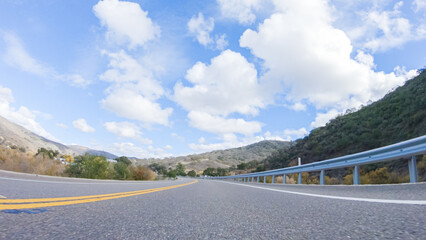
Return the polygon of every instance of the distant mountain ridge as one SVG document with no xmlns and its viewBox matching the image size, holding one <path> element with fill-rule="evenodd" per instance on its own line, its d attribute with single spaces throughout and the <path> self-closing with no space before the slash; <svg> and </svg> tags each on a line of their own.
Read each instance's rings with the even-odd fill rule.
<svg viewBox="0 0 426 240">
<path fill-rule="evenodd" d="M 86 152 L 91 154 L 96 155 L 104 156 L 108 158 L 116 158 L 117 156 L 107 152 L 95 150 L 85 147 L 81 146 L 73 145 L 68 146 L 45 138 L 38 135 L 32 132 L 17 124 L 13 123 L 0 115 L 0 146 L 5 147 L 13 147 L 22 148 L 26 151 L 36 153 L 39 148 L 45 148 L 51 150 L 60 152 L 62 154 L 77 155 L 81 155 L 86 153 Z"/>
<path fill-rule="evenodd" d="M 291 142 L 267 140 L 242 147 L 223 150 L 218 150 L 210 152 L 185 156 L 160 159 L 144 159 L 130 158 L 135 164 L 147 165 L 153 163 L 161 163 L 168 167 L 173 167 L 180 162 L 185 165 L 188 170 L 193 170 L 202 171 L 209 167 L 219 167 L 226 168 L 237 165 L 244 162 L 255 161 L 260 161 L 269 156 L 278 149 L 286 149 L 294 144 Z M 19 148 L 23 148 L 28 152 L 36 153 L 39 148 L 44 148 L 55 151 L 57 150 L 62 154 L 67 154 L 75 156 L 87 153 L 94 155 L 104 156 L 111 159 L 119 157 L 108 152 L 91 149 L 87 147 L 75 145 L 66 145 L 49 140 L 34 133 L 28 130 L 23 127 L 11 122 L 5 118 L 0 116 L 0 145 L 3 147 L 11 147 L 15 146 Z"/>
<path fill-rule="evenodd" d="M 199 172 L 211 167 L 212 168 L 228 168 L 232 166 L 237 166 L 238 164 L 245 163 L 252 161 L 261 161 L 270 156 L 271 154 L 279 149 L 286 149 L 295 144 L 293 142 L 270 140 L 266 140 L 245 146 L 236 148 L 221 150 L 217 150 L 205 153 L 160 159 L 140 159 L 132 158 L 131 160 L 139 164 L 146 165 L 157 163 L 165 165 L 167 167 L 175 167 L 176 164 L 180 162 L 185 166 L 187 170 L 195 170 Z"/>
</svg>

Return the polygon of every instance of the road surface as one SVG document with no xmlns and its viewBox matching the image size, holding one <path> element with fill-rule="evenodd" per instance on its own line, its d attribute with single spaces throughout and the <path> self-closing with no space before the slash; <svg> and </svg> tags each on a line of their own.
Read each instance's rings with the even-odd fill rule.
<svg viewBox="0 0 426 240">
<path fill-rule="evenodd" d="M 4 198 L 0 199 L 0 239 L 426 239 L 426 183 L 377 186 L 318 186 L 270 184 L 252 184 L 207 180 L 181 179 L 173 181 L 109 181 L 61 178 L 22 174 L 0 171 L 0 193 Z"/>
</svg>

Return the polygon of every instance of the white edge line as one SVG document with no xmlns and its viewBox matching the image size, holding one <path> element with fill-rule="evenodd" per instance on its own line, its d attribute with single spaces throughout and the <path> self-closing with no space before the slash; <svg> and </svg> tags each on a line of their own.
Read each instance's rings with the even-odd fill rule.
<svg viewBox="0 0 426 240">
<path fill-rule="evenodd" d="M 326 195 L 314 194 L 298 192 L 268 188 L 256 186 L 247 185 L 243 184 L 227 182 L 223 181 L 218 181 L 214 180 L 214 181 L 224 183 L 232 184 L 237 185 L 254 188 L 273 191 L 299 195 L 306 196 L 325 198 L 332 199 L 344 200 L 357 201 L 367 202 L 382 203 L 404 204 L 415 205 L 426 205 L 426 200 L 403 200 L 381 199 L 360 198 L 348 197 L 336 196 Z"/>
<path fill-rule="evenodd" d="M 0 195 L 0 199 L 6 199 L 6 197 L 2 195 Z"/>
</svg>

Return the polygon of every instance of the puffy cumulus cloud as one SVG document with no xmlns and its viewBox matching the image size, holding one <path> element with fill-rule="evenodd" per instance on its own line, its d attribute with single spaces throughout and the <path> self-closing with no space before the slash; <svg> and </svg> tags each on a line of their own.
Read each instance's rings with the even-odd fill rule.
<svg viewBox="0 0 426 240">
<path fill-rule="evenodd" d="M 100 75 L 100 79 L 111 83 L 115 84 L 112 88 L 128 87 L 129 89 L 133 89 L 141 94 L 145 97 L 152 100 L 158 99 L 160 97 L 165 93 L 162 87 L 159 82 L 154 79 L 151 71 L 147 69 L 140 63 L 135 59 L 126 53 L 126 52 L 122 50 L 117 53 L 110 53 L 106 51 L 102 52 L 110 58 L 109 67 L 107 71 Z"/>
<path fill-rule="evenodd" d="M 49 133 L 36 121 L 37 111 L 32 111 L 24 106 L 20 106 L 18 110 L 11 106 L 11 103 L 13 103 L 14 99 L 11 89 L 1 86 L 0 87 L 0 115 L 13 122 L 41 136 L 51 140 L 60 141 Z"/>
<path fill-rule="evenodd" d="M 222 138 L 222 142 L 216 143 L 197 143 L 199 144 L 192 143 L 188 145 L 192 150 L 199 152 L 204 152 L 218 150 L 234 148 L 245 146 L 261 141 L 266 140 L 266 138 L 261 136 L 251 136 L 245 137 L 239 140 L 236 135 L 230 134 L 228 134 Z M 281 138 L 276 138 L 274 139 L 270 139 L 273 140 L 281 140 Z"/>
<path fill-rule="evenodd" d="M 202 13 L 200 12 L 197 16 L 193 16 L 189 21 L 187 25 L 190 32 L 192 34 L 196 36 L 198 42 L 202 45 L 207 46 L 207 45 L 212 43 L 213 41 L 210 36 L 210 33 L 213 31 L 214 27 L 214 19 L 212 18 L 205 19 Z"/>
<path fill-rule="evenodd" d="M 90 84 L 90 81 L 85 79 L 79 74 L 61 74 L 57 72 L 52 68 L 41 63 L 30 55 L 26 50 L 23 45 L 20 39 L 16 35 L 9 33 L 3 33 L 3 39 L 6 45 L 6 51 L 3 60 L 10 65 L 24 72 L 66 82 L 70 85 L 75 87 L 79 87 L 83 88 Z"/>
<path fill-rule="evenodd" d="M 133 138 L 137 137 L 141 134 L 140 129 L 138 126 L 132 123 L 128 122 L 107 122 L 103 125 L 106 129 L 106 130 L 120 137 Z"/>
<path fill-rule="evenodd" d="M 264 136 L 264 140 L 268 140 L 283 141 L 289 141 L 285 139 L 284 139 L 280 136 L 276 135 L 272 135 L 272 133 L 268 131 L 266 132 L 265 132 Z"/>
<path fill-rule="evenodd" d="M 257 78 L 257 72 L 253 64 L 249 63 L 241 54 L 234 52 L 230 50 L 226 50 L 216 57 L 212 59 L 210 65 L 199 62 L 187 71 L 186 78 L 193 86 L 187 87 L 180 83 L 176 84 L 174 88 L 174 100 L 185 109 L 189 111 L 194 111 L 203 112 L 214 115 L 226 116 L 231 113 L 235 112 L 243 114 L 257 115 L 259 108 L 265 107 L 265 99 L 266 95 L 261 88 Z"/>
<path fill-rule="evenodd" d="M 170 108 L 162 109 L 159 103 L 153 102 L 149 99 L 129 88 L 119 88 L 113 90 L 106 98 L 101 101 L 102 106 L 106 109 L 114 113 L 119 116 L 140 121 L 144 123 L 153 124 L 151 123 L 157 124 L 168 125 L 168 117 L 172 114 L 173 110 Z"/>
<path fill-rule="evenodd" d="M 311 127 L 314 128 L 325 126 L 330 120 L 335 118 L 341 113 L 335 109 L 332 109 L 325 113 L 317 113 L 317 115 L 314 121 L 311 123 Z"/>
<path fill-rule="evenodd" d="M 81 131 L 86 133 L 90 133 L 95 132 L 95 129 L 88 124 L 85 119 L 81 118 L 78 119 L 72 122 L 74 127 L 75 128 Z"/>
<path fill-rule="evenodd" d="M 100 147 L 106 151 L 122 156 L 130 156 L 139 158 L 143 159 L 144 158 L 163 158 L 172 156 L 172 154 L 168 153 L 168 152 L 161 148 L 155 148 L 151 146 L 148 147 L 148 149 L 142 148 L 130 142 L 122 142 L 118 143 L 114 143 L 111 145 L 107 145 L 104 147 Z"/>
<path fill-rule="evenodd" d="M 233 133 L 237 133 L 245 135 L 251 135 L 261 131 L 262 125 L 261 123 L 254 121 L 246 121 L 240 118 L 238 119 L 226 119 L 221 117 L 210 115 L 209 113 L 203 112 L 191 111 L 188 115 L 189 120 L 191 126 L 201 130 L 226 136 L 226 134 Z"/>
<path fill-rule="evenodd" d="M 141 132 L 139 127 L 136 125 L 132 123 L 128 122 L 106 122 L 104 125 L 105 129 L 119 137 L 122 137 L 134 139 L 138 141 L 143 144 L 152 144 L 152 142 L 150 139 L 144 138 L 141 137 L 142 132 Z"/>
<path fill-rule="evenodd" d="M 109 53 L 105 51 L 103 52 L 110 58 L 109 69 L 104 73 L 99 78 L 112 84 L 106 91 L 107 97 L 101 101 L 101 105 L 106 109 L 114 113 L 119 116 L 149 124 L 157 124 L 168 125 L 168 119 L 174 110 L 170 108 L 163 109 L 160 104 L 155 101 L 164 95 L 164 90 L 158 81 L 155 80 L 152 73 L 141 65 L 138 61 L 123 51 L 116 53 Z"/>
<path fill-rule="evenodd" d="M 286 100 L 297 102 L 304 100 L 320 109 L 327 109 L 331 107 L 340 110 L 356 107 L 371 100 L 377 100 L 394 87 L 403 84 L 405 80 L 415 74 L 415 70 L 407 72 L 403 75 L 398 75 L 394 73 L 386 74 L 382 72 L 372 71 L 371 56 L 359 56 L 358 61 L 351 58 L 352 48 L 351 42 L 346 33 L 332 26 L 331 11 L 327 1 L 291 1 L 275 1 L 277 12 L 260 24 L 257 31 L 249 29 L 244 32 L 240 39 L 240 46 L 249 48 L 254 55 L 264 60 L 264 66 L 267 72 L 261 77 L 262 82 L 268 82 L 271 90 L 275 90 L 275 93 L 282 91 L 279 87 L 282 82 L 287 91 Z"/>
<path fill-rule="evenodd" d="M 422 11 L 426 11 L 426 0 L 414 0 L 412 3 L 412 4 L 414 8 L 414 10 L 416 13 Z"/>
<path fill-rule="evenodd" d="M 293 140 L 301 138 L 307 135 L 308 135 L 308 131 L 303 127 L 299 129 L 286 129 L 284 130 L 284 134 L 285 138 L 289 140 Z"/>
<path fill-rule="evenodd" d="M 157 37 L 160 33 L 159 27 L 154 24 L 148 16 L 148 12 L 143 11 L 139 4 L 131 2 L 114 0 L 104 0 L 98 2 L 93 8 L 94 13 L 100 20 L 102 25 L 106 27 L 108 30 L 106 34 L 107 39 L 111 40 L 119 44 L 129 43 L 129 48 L 133 48 L 144 45 L 148 41 Z"/>
<path fill-rule="evenodd" d="M 223 50 L 228 44 L 226 37 L 226 33 L 219 36 L 217 35 L 213 38 L 209 35 L 214 29 L 214 19 L 212 18 L 205 19 L 203 14 L 200 12 L 198 16 L 194 16 L 189 20 L 188 24 L 188 29 L 191 34 L 195 36 L 198 42 L 202 45 L 206 47 L 211 47 L 218 50 Z"/>
<path fill-rule="evenodd" d="M 241 24 L 245 25 L 252 24 L 256 20 L 256 16 L 254 12 L 260 8 L 262 1 L 258 0 L 217 0 L 221 13 L 224 17 L 233 19 L 237 20 Z"/>
<path fill-rule="evenodd" d="M 297 102 L 292 105 L 286 105 L 284 106 L 294 110 L 295 111 L 306 111 L 306 107 L 307 107 L 306 105 L 300 102 Z"/>
<path fill-rule="evenodd" d="M 66 124 L 62 123 L 56 123 L 56 126 L 64 129 L 67 129 L 68 127 Z"/>
<path fill-rule="evenodd" d="M 401 12 L 399 9 L 402 7 L 403 3 L 402 1 L 395 4 L 393 10 L 389 11 L 384 11 L 375 9 L 363 13 L 364 26 L 361 27 L 365 33 L 363 37 L 368 40 L 364 43 L 364 47 L 373 51 L 385 51 L 392 48 L 401 46 L 405 43 L 409 41 L 425 39 L 426 37 L 426 33 L 424 25 L 417 26 L 413 26 L 408 19 L 401 16 Z"/>
</svg>

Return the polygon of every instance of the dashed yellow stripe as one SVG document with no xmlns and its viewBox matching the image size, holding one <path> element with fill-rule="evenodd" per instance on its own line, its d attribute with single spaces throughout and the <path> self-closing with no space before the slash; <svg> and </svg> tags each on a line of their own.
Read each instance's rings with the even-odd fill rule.
<svg viewBox="0 0 426 240">
<path fill-rule="evenodd" d="M 0 199 L 0 210 L 9 209 L 19 209 L 38 208 L 69 205 L 85 203 L 121 198 L 139 195 L 154 192 L 162 191 L 175 188 L 181 187 L 192 184 L 199 181 L 195 180 L 193 182 L 182 184 L 165 187 L 137 191 L 117 193 L 112 194 L 94 195 L 77 197 L 59 198 L 52 198 L 24 199 Z M 27 204 L 10 204 L 12 203 L 29 203 Z"/>
</svg>

